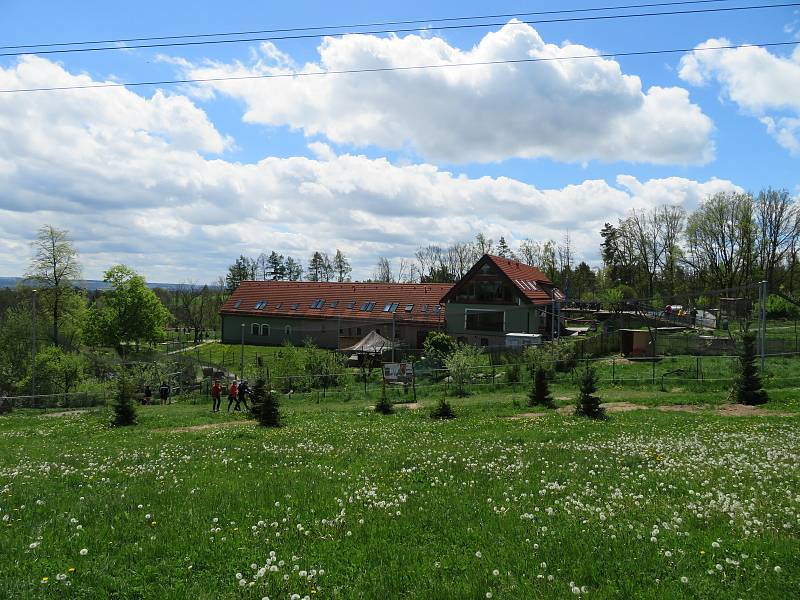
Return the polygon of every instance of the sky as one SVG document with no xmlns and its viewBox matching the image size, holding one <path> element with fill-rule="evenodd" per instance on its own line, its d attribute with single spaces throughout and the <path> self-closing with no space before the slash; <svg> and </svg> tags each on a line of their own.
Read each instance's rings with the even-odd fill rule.
<svg viewBox="0 0 800 600">
<path fill-rule="evenodd" d="M 410 258 L 419 246 L 470 240 L 479 232 L 514 245 L 525 239 L 559 241 L 568 233 L 577 259 L 599 265 L 599 229 L 636 210 L 672 203 L 692 211 L 712 193 L 773 187 L 800 194 L 800 45 L 700 50 L 709 47 L 800 41 L 800 5 L 749 11 L 530 24 L 525 21 L 587 15 L 686 10 L 783 3 L 743 0 L 609 12 L 489 18 L 490 26 L 437 30 L 435 19 L 600 7 L 648 2 L 577 1 L 499 2 L 238 2 L 46 2 L 7 0 L 0 2 L 0 46 L 422 20 L 419 25 L 368 28 L 395 33 L 319 37 L 307 31 L 250 37 L 302 38 L 0 57 L 0 276 L 17 276 L 26 272 L 36 231 L 45 224 L 68 230 L 80 255 L 84 279 L 98 279 L 112 264 L 127 263 L 153 282 L 213 282 L 239 255 L 273 251 L 307 260 L 313 251 L 342 251 L 352 260 L 354 280 L 371 277 L 377 257 Z M 303 72 L 521 60 L 533 62 L 300 77 L 286 77 L 19 93 L 4 91 L 27 88 L 289 74 Z M 669 49 L 685 51 L 655 55 L 595 57 L 609 54 Z"/>
</svg>

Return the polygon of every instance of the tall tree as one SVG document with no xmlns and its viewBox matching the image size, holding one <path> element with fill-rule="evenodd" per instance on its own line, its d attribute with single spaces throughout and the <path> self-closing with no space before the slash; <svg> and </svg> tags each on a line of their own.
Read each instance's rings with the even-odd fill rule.
<svg viewBox="0 0 800 600">
<path fill-rule="evenodd" d="M 212 328 L 215 310 L 214 294 L 207 285 L 201 287 L 192 283 L 180 285 L 175 292 L 178 305 L 178 311 L 177 318 L 192 329 L 195 344 L 199 343 L 201 332 L 207 328 Z"/>
<path fill-rule="evenodd" d="M 256 279 L 257 269 L 257 262 L 243 255 L 236 259 L 234 264 L 230 266 L 226 278 L 226 290 L 230 293 L 234 292 L 242 281 L 251 280 Z"/>
<path fill-rule="evenodd" d="M 337 248 L 333 261 L 333 266 L 338 282 L 342 282 L 349 281 L 352 268 L 349 261 L 343 253 Z"/>
<path fill-rule="evenodd" d="M 798 211 L 788 191 L 768 188 L 759 193 L 755 201 L 755 215 L 758 234 L 757 249 L 760 274 L 769 282 L 770 288 L 776 284 L 776 270 L 780 264 L 787 256 L 792 247 L 794 241 L 798 236 L 796 215 Z"/>
<path fill-rule="evenodd" d="M 52 338 L 55 345 L 60 345 L 59 327 L 64 305 L 63 298 L 71 292 L 71 282 L 79 277 L 81 271 L 77 252 L 69 238 L 67 231 L 47 225 L 38 230 L 36 240 L 32 243 L 34 254 L 27 276 L 43 285 L 42 297 L 49 299 L 52 318 Z"/>
<path fill-rule="evenodd" d="M 391 283 L 393 280 L 393 275 L 391 265 L 389 259 L 385 257 L 379 257 L 374 272 L 373 277 L 374 281 L 387 283 Z"/>
<path fill-rule="evenodd" d="M 87 327 L 87 336 L 93 345 L 114 347 L 120 355 L 124 355 L 127 344 L 133 344 L 138 348 L 141 343 L 153 344 L 162 340 L 165 336 L 164 329 L 170 318 L 170 313 L 153 292 L 147 286 L 143 277 L 125 265 L 116 265 L 104 273 L 104 281 L 111 284 L 111 289 L 103 293 L 98 302 L 90 311 Z"/>
<path fill-rule="evenodd" d="M 482 256 L 485 254 L 492 254 L 494 250 L 494 244 L 493 240 L 488 238 L 481 232 L 476 235 L 474 243 L 475 249 L 478 256 Z"/>
<path fill-rule="evenodd" d="M 294 257 L 288 256 L 285 261 L 286 277 L 290 281 L 301 281 L 303 273 L 303 268 L 299 260 L 295 259 Z"/>
<path fill-rule="evenodd" d="M 335 270 L 332 261 L 327 253 L 322 253 L 322 279 L 327 282 L 334 280 Z"/>
<path fill-rule="evenodd" d="M 265 279 L 278 280 L 282 280 L 286 278 L 286 268 L 283 255 L 281 255 L 274 251 L 273 250 L 267 259 L 267 273 L 265 273 Z"/>
<path fill-rule="evenodd" d="M 307 280 L 315 282 L 324 280 L 325 261 L 322 253 L 315 251 L 309 260 L 307 271 Z"/>
<path fill-rule="evenodd" d="M 497 248 L 497 252 L 498 256 L 505 258 L 513 258 L 513 254 L 505 239 L 502 235 L 499 240 Z"/>
</svg>

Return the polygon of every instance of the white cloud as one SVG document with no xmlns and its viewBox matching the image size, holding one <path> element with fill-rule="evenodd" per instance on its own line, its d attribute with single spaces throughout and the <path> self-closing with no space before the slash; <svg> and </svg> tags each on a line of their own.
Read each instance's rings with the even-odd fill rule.
<svg viewBox="0 0 800 600">
<path fill-rule="evenodd" d="M 593 160 L 680 164 L 705 163 L 713 159 L 712 122 L 681 88 L 643 87 L 638 76 L 624 74 L 614 59 L 584 59 L 357 74 L 212 82 L 199 86 L 243 100 L 247 106 L 244 121 L 272 126 L 291 126 L 310 136 L 321 135 L 335 143 L 413 150 L 429 160 L 458 163 L 499 161 L 513 157 L 547 157 L 572 163 Z M 437 37 L 356 35 L 325 39 L 319 47 L 319 62 L 297 65 L 270 43 L 263 44 L 255 59 L 246 64 L 210 62 L 183 69 L 188 76 L 198 78 L 259 75 L 424 65 L 512 60 L 523 58 L 550 59 L 598 54 L 597 50 L 566 42 L 562 46 L 546 43 L 531 26 L 513 21 L 497 31 L 488 33 L 474 48 L 462 50 Z"/>
<path fill-rule="evenodd" d="M 723 96 L 731 100 L 745 112 L 758 117 L 777 142 L 794 154 L 800 152 L 800 126 L 796 117 L 800 116 L 800 47 L 796 48 L 791 56 L 783 57 L 773 54 L 764 48 L 752 46 L 723 50 L 703 50 L 703 48 L 732 45 L 726 38 L 710 39 L 697 46 L 697 50 L 683 56 L 681 60 L 679 74 L 682 79 L 694 85 L 705 85 L 714 81 L 720 86 Z"/>
<path fill-rule="evenodd" d="M 469 177 L 444 171 L 430 164 L 400 165 L 356 155 L 337 155 L 323 143 L 312 145 L 317 158 L 266 158 L 254 164 L 241 164 L 200 154 L 210 147 L 223 148 L 224 142 L 202 110 L 185 97 L 156 94 L 146 99 L 125 88 L 50 93 L 0 94 L 0 275 L 22 274 L 28 261 L 28 243 L 43 223 L 69 229 L 80 252 L 86 276 L 95 277 L 116 262 L 128 262 L 152 280 L 214 280 L 240 252 L 250 255 L 273 249 L 305 259 L 314 250 L 343 250 L 353 259 L 357 277 L 369 276 L 377 256 L 410 256 L 416 247 L 431 243 L 446 244 L 473 237 L 479 230 L 509 238 L 560 239 L 564 229 L 570 229 L 579 254 L 590 259 L 596 256 L 599 227 L 635 208 L 670 202 L 692 207 L 708 194 L 734 187 L 730 182 L 717 180 L 698 182 L 678 177 L 645 181 L 622 175 L 613 183 L 593 179 L 559 189 L 543 190 L 509 177 Z M 0 70 L 1 87 L 29 86 L 46 76 L 61 83 L 92 82 L 86 75 L 72 75 L 53 62 L 27 58 L 14 67 Z"/>
</svg>

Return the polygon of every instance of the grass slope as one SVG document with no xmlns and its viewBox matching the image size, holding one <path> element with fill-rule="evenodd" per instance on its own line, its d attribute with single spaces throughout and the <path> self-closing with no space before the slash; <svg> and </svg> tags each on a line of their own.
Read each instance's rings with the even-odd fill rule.
<svg viewBox="0 0 800 600">
<path fill-rule="evenodd" d="M 210 415 L 208 406 L 180 404 L 139 408 L 139 427 L 113 430 L 106 410 L 59 418 L 22 410 L 0 418 L 0 598 L 290 598 L 292 594 L 314 598 L 592 598 L 786 598 L 795 596 L 800 585 L 800 417 L 732 417 L 644 410 L 615 414 L 604 423 L 553 414 L 537 419 L 498 418 L 524 411 L 524 391 L 520 393 L 476 396 L 452 401 L 459 418 L 448 423 L 428 419 L 431 399 L 417 411 L 402 409 L 390 417 L 373 414 L 366 401 L 315 403 L 285 400 L 286 428 L 263 430 L 233 414 Z M 657 404 L 686 401 L 679 393 L 637 398 L 626 392 L 625 400 Z M 766 407 L 797 411 L 800 405 L 787 391 Z"/>
</svg>

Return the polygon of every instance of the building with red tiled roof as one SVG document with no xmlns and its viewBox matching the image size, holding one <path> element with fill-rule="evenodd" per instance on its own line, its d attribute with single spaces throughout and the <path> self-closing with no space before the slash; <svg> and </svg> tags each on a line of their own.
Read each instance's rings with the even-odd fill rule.
<svg viewBox="0 0 800 600">
<path fill-rule="evenodd" d="M 406 284 L 265 281 L 244 281 L 221 308 L 223 342 L 271 345 L 278 345 L 286 341 L 299 344 L 310 338 L 320 347 L 339 348 L 350 346 L 372 330 L 407 347 L 420 349 L 429 331 L 445 330 L 458 339 L 478 345 L 503 345 L 507 333 L 537 333 L 546 331 L 548 326 L 546 305 L 564 297 L 543 273 L 534 267 L 496 256 L 484 255 L 457 284 Z"/>
<path fill-rule="evenodd" d="M 483 346 L 505 345 L 505 336 L 510 333 L 547 334 L 551 326 L 549 306 L 565 297 L 539 269 L 516 260 L 490 255 L 485 255 L 441 298 L 446 307 L 447 332 L 460 341 Z"/>
<path fill-rule="evenodd" d="M 452 286 L 448 284 L 405 284 L 268 281 L 244 281 L 221 308 L 223 342 L 238 343 L 244 338 L 246 344 L 280 344 L 286 341 L 298 344 L 309 338 L 322 347 L 336 348 L 348 346 L 373 330 L 389 338 L 393 337 L 409 347 L 419 347 L 429 331 L 444 329 L 445 321 L 441 298 Z"/>
</svg>

